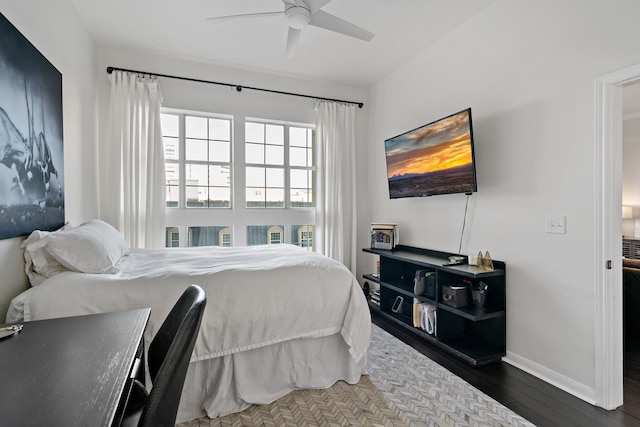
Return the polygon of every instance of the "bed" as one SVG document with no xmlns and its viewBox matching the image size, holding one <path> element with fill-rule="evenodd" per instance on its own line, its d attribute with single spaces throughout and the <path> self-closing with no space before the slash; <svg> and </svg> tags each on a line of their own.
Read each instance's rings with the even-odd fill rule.
<svg viewBox="0 0 640 427">
<path fill-rule="evenodd" d="M 252 404 L 270 403 L 296 389 L 329 387 L 338 380 L 357 383 L 365 370 L 371 323 L 366 300 L 355 278 L 348 269 L 336 261 L 293 245 L 272 245 L 224 248 L 219 247 L 151 249 L 129 249 L 114 228 L 105 223 L 94 220 L 77 227 L 71 227 L 51 233 L 35 232 L 24 241 L 26 270 L 33 286 L 13 300 L 7 314 L 7 322 L 24 321 L 148 307 L 152 309 L 144 340 L 150 342 L 179 295 L 191 283 L 201 285 L 207 294 L 207 306 L 190 365 L 179 409 L 177 423 L 208 415 L 212 418 L 243 410 Z"/>
</svg>

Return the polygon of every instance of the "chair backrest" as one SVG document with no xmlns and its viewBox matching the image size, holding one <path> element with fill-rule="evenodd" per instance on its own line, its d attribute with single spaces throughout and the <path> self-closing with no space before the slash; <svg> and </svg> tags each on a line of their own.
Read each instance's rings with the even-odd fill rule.
<svg viewBox="0 0 640 427">
<path fill-rule="evenodd" d="M 148 351 L 148 363 L 150 376 L 152 380 L 152 388 L 138 425 L 140 427 L 153 427 L 174 426 L 181 395 L 188 367 L 200 326 L 206 304 L 206 295 L 202 288 L 196 285 L 190 285 L 175 304 L 151 342 Z"/>
</svg>

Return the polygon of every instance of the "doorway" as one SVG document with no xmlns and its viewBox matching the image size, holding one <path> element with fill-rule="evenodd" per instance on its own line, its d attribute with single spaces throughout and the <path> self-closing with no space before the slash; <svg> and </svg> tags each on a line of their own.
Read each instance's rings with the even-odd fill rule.
<svg viewBox="0 0 640 427">
<path fill-rule="evenodd" d="M 640 167 L 640 100 L 640 83 L 633 83 L 623 87 L 622 171 L 622 203 L 623 207 L 622 220 L 623 250 L 623 275 L 622 283 L 623 289 L 623 327 L 624 331 L 623 340 L 623 398 L 626 403 L 625 408 L 629 407 L 629 402 L 640 400 L 640 314 L 640 257 Z M 640 415 L 639 407 L 634 415 Z"/>
<path fill-rule="evenodd" d="M 595 388 L 596 404 L 606 409 L 614 409 L 623 404 L 623 312 L 622 261 L 622 133 L 623 111 L 623 88 L 636 83 L 640 83 L 640 64 L 600 77 L 596 81 L 596 224 L 595 241 L 596 245 L 595 270 L 596 283 L 595 296 Z"/>
</svg>

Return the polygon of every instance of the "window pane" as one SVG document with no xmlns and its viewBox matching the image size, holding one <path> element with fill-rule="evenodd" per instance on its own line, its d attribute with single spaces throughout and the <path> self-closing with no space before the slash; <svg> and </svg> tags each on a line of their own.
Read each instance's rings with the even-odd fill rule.
<svg viewBox="0 0 640 427">
<path fill-rule="evenodd" d="M 208 165 L 190 164 L 185 164 L 186 172 L 185 176 L 187 185 L 207 185 L 208 181 Z"/>
<path fill-rule="evenodd" d="M 296 169 L 292 169 L 290 172 L 290 187 L 295 188 L 309 188 L 311 185 L 312 171 Z"/>
<path fill-rule="evenodd" d="M 247 233 L 247 245 L 256 245 L 271 244 L 284 243 L 284 225 L 250 225 L 246 227 Z"/>
<path fill-rule="evenodd" d="M 166 227 L 166 237 L 165 246 L 168 247 L 179 247 L 179 231 L 178 227 Z"/>
<path fill-rule="evenodd" d="M 231 232 L 229 226 L 189 226 L 189 232 L 191 237 L 189 246 L 230 246 L 231 240 Z M 227 244 L 222 244 L 224 239 Z"/>
<path fill-rule="evenodd" d="M 185 142 L 185 156 L 186 160 L 207 161 L 207 141 L 205 140 L 187 139 Z"/>
<path fill-rule="evenodd" d="M 179 165 L 176 163 L 165 163 L 166 191 L 166 207 L 179 207 Z"/>
<path fill-rule="evenodd" d="M 166 199 L 165 206 L 170 208 L 174 208 L 179 207 L 179 188 L 176 184 L 176 186 L 167 185 L 166 188 Z"/>
<path fill-rule="evenodd" d="M 210 139 L 220 140 L 225 141 L 230 141 L 230 127 L 231 121 L 224 119 L 216 119 L 210 118 L 209 123 Z"/>
<path fill-rule="evenodd" d="M 248 122 L 245 125 L 245 141 L 248 142 L 260 143 L 264 143 L 264 124 Z"/>
<path fill-rule="evenodd" d="M 269 164 L 280 165 L 284 165 L 284 146 L 276 146 L 268 145 L 265 146 L 266 154 L 266 163 Z"/>
<path fill-rule="evenodd" d="M 290 146 L 301 147 L 307 147 L 307 128 L 291 127 L 289 135 L 290 135 Z"/>
<path fill-rule="evenodd" d="M 209 185 L 221 187 L 230 187 L 230 166 L 222 165 L 210 165 L 209 168 Z"/>
<path fill-rule="evenodd" d="M 230 208 L 231 206 L 230 199 L 231 201 L 231 192 L 230 188 L 220 187 L 209 187 L 209 201 L 207 207 L 216 208 Z"/>
<path fill-rule="evenodd" d="M 309 207 L 313 207 L 312 191 L 305 189 L 298 189 L 292 188 L 290 191 L 291 208 Z"/>
<path fill-rule="evenodd" d="M 177 115 L 169 114 L 161 114 L 161 127 L 163 136 L 176 137 L 176 139 L 179 135 L 178 121 L 179 117 Z"/>
<path fill-rule="evenodd" d="M 247 143 L 245 146 L 245 155 L 246 163 L 261 164 L 265 164 L 264 145 L 260 144 Z"/>
<path fill-rule="evenodd" d="M 284 126 L 280 125 L 266 125 L 266 143 L 273 145 L 284 145 Z"/>
<path fill-rule="evenodd" d="M 284 207 L 284 193 L 285 195 L 284 189 L 280 189 L 266 188 L 266 207 L 273 208 L 280 208 Z"/>
<path fill-rule="evenodd" d="M 265 187 L 265 168 L 255 167 L 246 167 L 246 187 Z"/>
<path fill-rule="evenodd" d="M 165 160 L 178 160 L 179 156 L 179 142 L 178 138 L 172 137 L 167 137 L 163 137 L 164 155 Z"/>
<path fill-rule="evenodd" d="M 315 225 L 291 225 L 291 240 L 292 244 L 302 247 L 307 248 L 307 250 L 313 250 L 314 246 Z"/>
<path fill-rule="evenodd" d="M 247 208 L 262 208 L 266 207 L 265 200 L 265 190 L 263 187 L 259 188 L 255 187 L 247 187 L 246 192 L 246 204 Z"/>
<path fill-rule="evenodd" d="M 277 187 L 284 188 L 284 169 L 278 168 L 266 168 L 266 187 Z"/>
<path fill-rule="evenodd" d="M 185 116 L 185 134 L 186 138 L 197 138 L 206 139 L 208 136 L 207 118 L 202 117 Z"/>
<path fill-rule="evenodd" d="M 209 160 L 219 162 L 230 162 L 230 142 L 226 141 L 210 141 L 209 146 L 210 144 Z"/>
<path fill-rule="evenodd" d="M 291 147 L 290 150 L 290 165 L 295 166 L 312 166 L 308 163 L 308 157 L 307 152 L 310 151 L 305 148 Z"/>
</svg>

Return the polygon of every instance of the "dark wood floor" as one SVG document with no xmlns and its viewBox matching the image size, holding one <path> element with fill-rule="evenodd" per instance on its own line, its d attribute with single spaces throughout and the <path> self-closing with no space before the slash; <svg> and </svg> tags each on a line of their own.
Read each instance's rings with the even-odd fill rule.
<svg viewBox="0 0 640 427">
<path fill-rule="evenodd" d="M 627 345 L 627 350 L 634 352 L 625 355 L 624 405 L 613 411 L 607 411 L 593 406 L 527 373 L 504 362 L 498 362 L 485 366 L 474 368 L 454 358 L 450 355 L 424 343 L 409 331 L 398 327 L 373 313 L 373 322 L 485 393 L 535 424 L 539 427 L 554 426 L 568 427 L 579 426 L 589 427 L 604 426 L 627 426 L 640 427 L 640 342 Z"/>
</svg>

